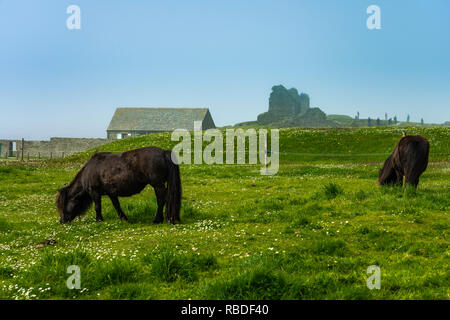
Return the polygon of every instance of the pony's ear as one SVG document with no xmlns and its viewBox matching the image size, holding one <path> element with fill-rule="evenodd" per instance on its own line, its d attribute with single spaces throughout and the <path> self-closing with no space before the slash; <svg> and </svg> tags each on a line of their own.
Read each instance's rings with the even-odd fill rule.
<svg viewBox="0 0 450 320">
<path fill-rule="evenodd" d="M 67 184 L 64 184 L 64 186 L 58 190 L 58 194 L 59 194 L 64 197 L 67 195 Z"/>
<path fill-rule="evenodd" d="M 98 147 L 91 156 L 90 159 L 94 158 L 99 152 Z"/>
</svg>

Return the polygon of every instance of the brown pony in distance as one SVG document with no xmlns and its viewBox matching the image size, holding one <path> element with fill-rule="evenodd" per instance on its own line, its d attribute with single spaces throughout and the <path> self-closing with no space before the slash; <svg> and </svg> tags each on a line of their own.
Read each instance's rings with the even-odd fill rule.
<svg viewBox="0 0 450 320">
<path fill-rule="evenodd" d="M 397 144 L 392 153 L 386 161 L 380 171 L 378 181 L 380 185 L 392 184 L 402 186 L 403 184 L 403 177 L 405 177 L 405 185 L 410 184 L 417 188 L 420 176 L 426 169 L 428 164 L 429 148 L 429 143 L 426 138 L 419 136 L 404 136 Z"/>
<path fill-rule="evenodd" d="M 118 154 L 106 152 L 95 153 L 76 175 L 72 182 L 58 191 L 56 205 L 60 215 L 60 223 L 70 222 L 76 217 L 84 213 L 94 201 L 97 221 L 103 221 L 101 210 L 101 196 L 108 195 L 116 211 L 121 219 L 128 220 L 120 206 L 118 197 L 127 197 L 139 193 L 149 184 L 154 188 L 156 194 L 158 207 L 156 216 L 153 223 L 160 223 L 164 221 L 163 208 L 166 204 L 166 217 L 169 223 L 180 222 L 181 188 L 179 166 L 172 161 L 172 150 L 165 150 L 155 147 L 146 147 Z"/>
</svg>

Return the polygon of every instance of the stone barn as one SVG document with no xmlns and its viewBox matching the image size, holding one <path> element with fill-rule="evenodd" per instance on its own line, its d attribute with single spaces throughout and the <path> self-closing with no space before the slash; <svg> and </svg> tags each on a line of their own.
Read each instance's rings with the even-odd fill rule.
<svg viewBox="0 0 450 320">
<path fill-rule="evenodd" d="M 113 140 L 142 135 L 150 133 L 161 132 L 170 132 L 176 129 L 186 129 L 190 131 L 194 130 L 194 121 L 201 121 L 203 130 L 216 127 L 208 108 L 117 108 L 107 129 L 107 138 Z"/>
</svg>

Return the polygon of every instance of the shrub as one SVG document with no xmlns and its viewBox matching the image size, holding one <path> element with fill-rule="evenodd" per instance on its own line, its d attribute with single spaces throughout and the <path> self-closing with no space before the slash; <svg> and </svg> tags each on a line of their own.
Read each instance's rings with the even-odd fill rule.
<svg viewBox="0 0 450 320">
<path fill-rule="evenodd" d="M 197 269 L 197 265 L 190 259 L 186 256 L 178 253 L 171 247 L 165 247 L 160 250 L 160 252 L 154 256 L 152 255 L 146 255 L 143 260 L 151 265 L 151 273 L 154 277 L 166 282 L 172 282 L 179 279 L 190 282 L 198 280 Z"/>
<path fill-rule="evenodd" d="M 87 276 L 86 282 L 91 290 L 98 289 L 111 285 L 114 285 L 129 282 L 137 282 L 142 276 L 138 267 L 137 263 L 124 258 L 117 258 L 109 262 L 100 262 L 96 264 L 95 268 L 91 268 L 91 272 Z"/>
<path fill-rule="evenodd" d="M 323 190 L 326 197 L 329 200 L 336 198 L 338 195 L 343 194 L 343 188 L 338 185 L 334 183 L 331 182 L 324 186 Z"/>
</svg>

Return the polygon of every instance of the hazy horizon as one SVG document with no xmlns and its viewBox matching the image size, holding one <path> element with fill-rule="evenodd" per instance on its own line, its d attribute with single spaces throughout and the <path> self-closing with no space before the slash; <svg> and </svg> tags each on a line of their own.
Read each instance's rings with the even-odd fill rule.
<svg viewBox="0 0 450 320">
<path fill-rule="evenodd" d="M 43 140 L 52 137 L 106 137 L 106 129 L 117 107 L 190 107 L 209 108 L 216 125 L 221 126 L 256 120 L 258 114 L 267 111 L 271 87 L 280 84 L 309 94 L 312 107 L 319 107 L 327 114 L 342 114 L 354 117 L 359 110 L 361 118 L 384 119 L 385 112 L 403 122 L 409 113 L 412 122 L 441 123 L 450 120 L 450 20 L 448 16 L 450 2 L 444 0 L 424 1 L 389 1 L 383 0 L 338 2 L 333 0 L 313 1 L 231 1 L 213 2 L 204 0 L 180 1 L 57 1 L 0 0 L 0 139 L 24 139 Z M 81 30 L 70 30 L 66 27 L 67 7 L 74 4 L 81 8 Z M 381 30 L 370 30 L 366 27 L 367 7 L 374 4 L 381 8 Z"/>
</svg>

